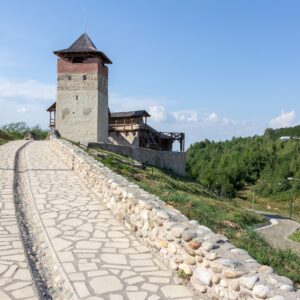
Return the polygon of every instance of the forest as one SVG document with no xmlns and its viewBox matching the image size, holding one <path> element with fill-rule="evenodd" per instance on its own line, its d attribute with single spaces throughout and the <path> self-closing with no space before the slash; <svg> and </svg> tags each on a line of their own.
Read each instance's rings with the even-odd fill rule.
<svg viewBox="0 0 300 300">
<path fill-rule="evenodd" d="M 245 186 L 255 186 L 255 192 L 260 195 L 267 197 L 282 193 L 292 189 L 295 193 L 300 192 L 300 139 L 295 138 L 300 136 L 300 126 L 276 129 L 266 129 L 264 135 L 242 138 L 233 138 L 229 141 L 216 142 L 207 140 L 201 141 L 194 144 L 189 147 L 186 157 L 187 161 L 188 174 L 204 186 L 207 190 L 216 194 L 222 197 L 234 198 L 238 191 L 242 190 Z M 295 137 L 287 140 L 280 140 L 283 136 Z"/>
</svg>

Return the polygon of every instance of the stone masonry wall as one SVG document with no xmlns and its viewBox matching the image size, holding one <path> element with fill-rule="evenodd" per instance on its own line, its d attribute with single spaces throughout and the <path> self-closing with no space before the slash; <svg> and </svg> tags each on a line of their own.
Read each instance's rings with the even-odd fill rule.
<svg viewBox="0 0 300 300">
<path fill-rule="evenodd" d="M 131 146 L 110 144 L 106 143 L 88 143 L 88 146 L 92 148 L 97 148 L 112 152 L 126 156 L 131 157 L 131 158 L 140 162 L 149 164 L 157 167 L 171 170 L 176 173 L 180 175 L 185 175 L 186 162 L 185 159 L 185 152 L 164 151 L 160 151 L 149 149 Z"/>
<path fill-rule="evenodd" d="M 58 62 L 57 87 L 56 114 L 56 128 L 60 134 L 64 138 L 78 142 L 98 141 L 107 142 L 108 134 L 108 71 L 107 67 L 103 66 L 100 60 L 95 59 L 91 59 L 83 63 L 72 63 L 59 59 Z"/>
<path fill-rule="evenodd" d="M 134 134 L 132 132 L 126 133 L 121 132 L 119 133 L 114 132 L 110 132 L 108 138 L 108 139 L 111 144 L 118 145 L 123 145 L 128 146 L 139 147 L 139 134 L 138 132 Z"/>
<path fill-rule="evenodd" d="M 168 264 L 175 271 L 180 270 L 191 275 L 190 282 L 193 288 L 203 293 L 210 299 L 268 299 L 272 300 L 295 299 L 300 299 L 300 291 L 295 290 L 292 281 L 285 277 L 280 276 L 274 273 L 271 267 L 261 265 L 256 261 L 244 250 L 237 248 L 229 242 L 225 236 L 213 233 L 209 228 L 199 225 L 197 221 L 190 220 L 174 208 L 168 205 L 155 196 L 150 194 L 131 183 L 121 176 L 116 174 L 99 162 L 95 160 L 80 149 L 66 141 L 52 137 L 50 146 L 55 153 L 65 161 L 68 166 L 73 168 L 87 186 L 111 209 L 112 213 L 124 223 L 140 240 L 160 253 L 162 260 Z"/>
</svg>

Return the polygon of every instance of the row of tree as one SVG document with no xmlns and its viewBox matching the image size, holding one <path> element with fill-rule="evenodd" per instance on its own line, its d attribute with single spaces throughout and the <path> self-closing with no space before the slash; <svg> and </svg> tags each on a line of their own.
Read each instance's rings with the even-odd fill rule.
<svg viewBox="0 0 300 300">
<path fill-rule="evenodd" d="M 7 140 L 23 139 L 25 137 L 26 133 L 31 133 L 35 139 L 44 139 L 47 137 L 48 131 L 43 129 L 38 125 L 31 127 L 30 127 L 24 122 L 18 122 L 16 123 L 11 123 L 6 125 L 0 126 L 0 139 Z"/>
<path fill-rule="evenodd" d="M 188 173 L 209 190 L 221 196 L 231 198 L 246 185 L 255 184 L 256 192 L 264 196 L 269 196 L 284 192 L 292 188 L 297 191 L 300 191 L 300 182 L 294 180 L 289 182 L 288 177 L 300 178 L 300 140 L 292 139 L 284 142 L 279 139 L 282 136 L 300 136 L 300 126 L 275 130 L 271 129 L 267 129 L 263 136 L 258 136 L 243 138 L 234 138 L 229 141 L 217 142 L 206 140 L 191 145 L 187 152 Z"/>
</svg>

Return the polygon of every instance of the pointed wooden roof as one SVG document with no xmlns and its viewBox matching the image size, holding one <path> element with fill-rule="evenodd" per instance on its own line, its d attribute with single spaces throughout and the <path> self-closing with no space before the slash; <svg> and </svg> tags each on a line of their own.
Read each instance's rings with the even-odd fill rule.
<svg viewBox="0 0 300 300">
<path fill-rule="evenodd" d="M 102 52 L 98 50 L 90 38 L 87 33 L 83 33 L 69 48 L 66 49 L 55 51 L 54 52 L 57 56 L 63 59 L 68 59 L 76 57 L 100 57 L 102 58 L 104 63 L 108 64 L 112 64 L 112 61 Z"/>
<path fill-rule="evenodd" d="M 56 111 L 56 102 L 52 103 L 54 104 L 50 104 L 52 105 L 48 107 L 46 111 L 50 112 L 55 111 Z"/>
</svg>

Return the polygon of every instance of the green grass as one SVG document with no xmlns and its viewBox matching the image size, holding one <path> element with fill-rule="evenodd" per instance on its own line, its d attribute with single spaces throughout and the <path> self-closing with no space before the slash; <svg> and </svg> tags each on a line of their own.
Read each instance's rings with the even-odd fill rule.
<svg viewBox="0 0 300 300">
<path fill-rule="evenodd" d="M 288 238 L 296 242 L 299 242 L 300 244 L 300 230 L 298 230 L 296 231 L 289 236 Z"/>
<path fill-rule="evenodd" d="M 191 219 L 198 220 L 200 224 L 205 225 L 212 229 L 214 232 L 226 235 L 235 245 L 248 251 L 250 255 L 260 263 L 272 266 L 276 272 L 280 275 L 286 276 L 293 280 L 297 286 L 300 285 L 300 257 L 288 250 L 279 250 L 275 249 L 262 238 L 258 233 L 254 231 L 255 226 L 264 222 L 263 216 L 250 212 L 241 206 L 238 201 L 231 199 L 221 199 L 210 193 L 201 185 L 187 178 L 180 177 L 167 171 L 161 170 L 147 165 L 143 170 L 133 167 L 128 158 L 129 163 L 120 163 L 118 155 L 111 153 L 105 158 L 94 157 L 117 173 L 122 175 L 145 190 L 159 197 L 168 204 L 173 206 Z"/>
<path fill-rule="evenodd" d="M 255 194 L 255 200 L 252 204 L 253 197 L 253 193 L 252 191 L 256 189 L 256 185 L 251 185 L 253 186 L 248 186 L 239 192 L 237 195 L 236 201 L 242 206 L 251 209 L 252 205 L 255 210 L 267 211 L 270 213 L 272 213 L 287 217 L 289 218 L 290 214 L 290 206 L 289 208 L 291 193 L 290 195 L 290 191 L 286 191 L 273 196 L 267 197 L 263 197 L 259 195 Z M 300 198 L 299 194 L 295 193 L 293 195 L 293 204 L 292 217 L 295 221 L 300 222 Z"/>
<path fill-rule="evenodd" d="M 247 229 L 242 231 L 238 234 L 231 236 L 231 242 L 238 247 L 245 249 L 253 257 L 260 263 L 266 265 L 272 266 L 276 272 L 280 275 L 288 277 L 293 280 L 297 287 L 300 288 L 300 275 L 299 271 L 300 265 L 300 257 L 293 252 L 289 249 L 285 250 L 276 249 L 271 246 L 264 238 L 255 231 L 251 229 Z"/>
</svg>

